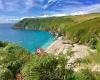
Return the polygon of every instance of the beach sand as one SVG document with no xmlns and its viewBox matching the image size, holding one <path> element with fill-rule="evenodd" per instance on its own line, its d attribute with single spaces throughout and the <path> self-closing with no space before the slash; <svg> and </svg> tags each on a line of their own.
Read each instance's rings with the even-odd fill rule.
<svg viewBox="0 0 100 80">
<path fill-rule="evenodd" d="M 90 53 L 90 51 L 92 51 L 89 47 L 85 45 L 73 44 L 69 41 L 71 40 L 66 40 L 66 41 L 62 39 L 64 38 L 60 37 L 58 38 L 57 39 L 57 40 L 53 42 L 50 46 L 46 48 L 45 52 L 49 54 L 57 55 L 61 53 L 63 54 L 67 53 L 67 52 L 70 48 L 74 53 L 70 58 L 68 61 L 68 63 L 74 63 L 74 61 L 80 58 L 82 58 L 89 55 Z"/>
<path fill-rule="evenodd" d="M 58 39 L 52 43 L 45 51 L 50 54 L 50 53 L 56 55 L 63 52 L 65 49 L 66 45 L 62 43 L 64 42 L 63 41 L 62 37 L 58 37 L 60 38 L 56 38 Z"/>
</svg>

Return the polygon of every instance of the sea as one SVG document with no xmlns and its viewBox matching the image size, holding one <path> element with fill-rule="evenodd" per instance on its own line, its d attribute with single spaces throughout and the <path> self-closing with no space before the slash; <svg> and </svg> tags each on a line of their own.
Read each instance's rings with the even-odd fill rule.
<svg viewBox="0 0 100 80">
<path fill-rule="evenodd" d="M 0 41 L 5 41 L 15 43 L 26 49 L 31 52 L 35 52 L 37 48 L 41 48 L 45 49 L 51 44 L 55 41 L 55 37 L 50 33 L 46 31 L 38 30 L 31 30 L 19 29 L 15 29 L 11 28 L 14 27 L 14 24 L 12 23 L 0 23 Z"/>
</svg>

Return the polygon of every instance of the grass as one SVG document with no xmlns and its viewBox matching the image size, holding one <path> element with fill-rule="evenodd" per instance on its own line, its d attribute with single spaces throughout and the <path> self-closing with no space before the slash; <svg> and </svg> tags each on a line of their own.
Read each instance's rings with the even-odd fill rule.
<svg viewBox="0 0 100 80">
<path fill-rule="evenodd" d="M 71 18 L 76 22 L 81 22 L 91 19 L 95 18 L 100 16 L 100 13 L 92 13 L 90 14 L 82 15 L 70 16 L 70 18 Z"/>
<path fill-rule="evenodd" d="M 100 53 L 95 53 L 93 54 L 92 54 L 86 57 L 86 59 L 87 59 L 93 63 L 95 63 L 100 64 Z"/>
<path fill-rule="evenodd" d="M 100 34 L 99 36 L 100 32 L 100 25 L 99 27 L 100 23 L 100 17 L 92 19 L 91 19 L 83 22 L 70 27 L 67 29 L 67 34 L 68 38 L 77 43 L 83 44 L 87 44 L 93 48 L 96 48 L 96 46 L 98 42 L 100 39 Z"/>
</svg>

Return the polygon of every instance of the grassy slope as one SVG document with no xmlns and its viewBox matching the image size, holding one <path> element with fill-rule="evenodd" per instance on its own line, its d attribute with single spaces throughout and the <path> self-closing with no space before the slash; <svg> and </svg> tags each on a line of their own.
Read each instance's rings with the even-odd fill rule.
<svg viewBox="0 0 100 80">
<path fill-rule="evenodd" d="M 78 22 L 87 20 L 92 19 L 98 17 L 100 17 L 100 13 L 93 13 L 91 14 L 82 15 L 70 16 L 70 19 L 71 17 L 74 21 L 78 21 Z"/>
<path fill-rule="evenodd" d="M 57 31 L 61 32 L 58 30 L 60 30 L 64 29 L 62 28 L 66 26 L 64 25 L 69 25 L 75 23 L 71 18 L 65 17 L 49 17 L 47 18 L 26 18 L 16 24 L 15 23 L 16 28 L 23 28 L 34 29 L 38 29 L 47 30 L 56 31 L 59 32 Z"/>
<path fill-rule="evenodd" d="M 64 26 L 68 26 L 69 24 L 69 26 L 73 24 L 74 26 L 75 23 L 79 23 L 84 21 L 98 17 L 100 17 L 100 13 L 95 13 L 91 14 L 84 15 L 72 16 L 68 16 L 58 17 L 54 17 L 40 18 L 25 18 L 17 23 L 16 22 L 15 27 L 19 28 L 23 28 L 28 27 L 29 29 L 34 28 L 32 29 L 38 28 L 36 29 L 40 28 L 45 29 L 43 28 L 47 28 L 50 29 L 48 28 L 54 29 L 56 27 L 57 28 L 61 26 L 61 27 Z"/>
<path fill-rule="evenodd" d="M 93 14 L 80 15 L 76 16 L 72 16 L 56 17 L 40 18 L 26 18 L 15 24 L 15 27 L 18 28 L 36 29 L 49 30 L 58 32 L 64 34 L 64 35 L 70 37 L 68 38 L 75 42 L 85 44 L 89 43 L 87 44 L 89 45 L 93 48 L 96 48 L 97 46 L 100 42 L 99 43 L 100 37 L 100 13 L 91 13 Z"/>
<path fill-rule="evenodd" d="M 97 44 L 100 39 L 100 17 L 96 18 L 88 20 L 87 20 L 83 22 L 70 27 L 66 30 L 67 32 L 68 37 L 75 42 L 84 43 L 88 44 L 87 43 L 94 45 Z"/>
</svg>

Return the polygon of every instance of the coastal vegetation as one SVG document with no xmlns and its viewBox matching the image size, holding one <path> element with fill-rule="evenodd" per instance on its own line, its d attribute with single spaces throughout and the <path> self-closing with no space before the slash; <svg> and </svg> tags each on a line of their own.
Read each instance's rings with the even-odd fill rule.
<svg viewBox="0 0 100 80">
<path fill-rule="evenodd" d="M 56 17 L 40 18 L 26 18 L 22 20 L 17 23 L 16 23 L 14 28 L 16 28 L 21 29 L 19 28 L 26 29 L 31 29 L 46 30 L 51 31 L 53 33 L 57 33 L 64 36 L 64 38 L 70 39 L 71 40 L 76 43 L 83 44 L 85 44 L 89 46 L 94 49 L 100 49 L 100 46 L 97 45 L 100 45 L 100 13 L 93 13 L 91 14 L 82 15 L 76 16 L 70 16 Z"/>
<path fill-rule="evenodd" d="M 60 54 L 56 56 L 47 54 L 45 54 L 42 56 L 41 57 L 34 54 L 30 54 L 29 52 L 24 49 L 20 47 L 16 44 L 5 42 L 0 42 L 2 45 L 6 44 L 6 46 L 2 47 L 0 47 L 0 80 L 13 80 L 15 79 L 17 74 L 20 73 L 22 78 L 22 80 L 99 80 L 100 78 L 100 74 L 97 72 L 92 72 L 88 69 L 81 70 L 80 72 L 74 72 L 72 68 L 68 68 L 67 65 L 66 66 L 68 60 L 67 59 L 67 54 Z M 10 48 L 11 47 L 13 47 L 13 51 L 10 52 Z M 9 44 L 12 45 L 12 46 L 9 46 Z M 5 49 L 7 47 L 9 47 L 9 48 Z"/>
<path fill-rule="evenodd" d="M 0 42 L 0 80 L 14 80 L 15 77 L 18 71 L 18 69 L 19 71 L 21 67 L 30 59 L 31 55 L 29 52 L 24 49 L 20 47 L 16 44 L 11 43 L 7 42 Z"/>
</svg>

